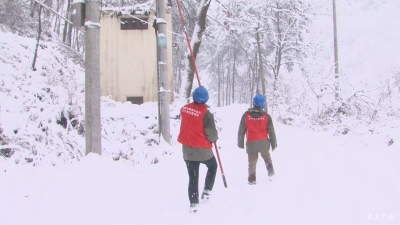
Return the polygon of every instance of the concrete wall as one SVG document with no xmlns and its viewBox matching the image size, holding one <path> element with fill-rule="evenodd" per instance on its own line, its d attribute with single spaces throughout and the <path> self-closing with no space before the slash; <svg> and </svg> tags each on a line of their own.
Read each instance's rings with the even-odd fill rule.
<svg viewBox="0 0 400 225">
<path fill-rule="evenodd" d="M 157 49 L 155 31 L 152 26 L 154 18 L 153 10 L 148 18 L 149 26 L 148 30 L 121 30 L 118 16 L 111 17 L 103 12 L 100 22 L 101 26 L 100 31 L 100 66 L 101 88 L 101 95 L 106 96 L 110 95 L 114 100 L 122 102 L 126 101 L 128 97 L 135 97 L 143 96 L 143 102 L 158 101 L 157 64 L 157 57 L 156 53 Z M 169 31 L 167 34 L 168 47 L 168 68 L 171 91 L 171 102 L 173 99 L 173 89 L 172 46 L 172 35 Z M 167 11 L 167 29 L 172 32 L 172 19 L 171 12 Z"/>
</svg>

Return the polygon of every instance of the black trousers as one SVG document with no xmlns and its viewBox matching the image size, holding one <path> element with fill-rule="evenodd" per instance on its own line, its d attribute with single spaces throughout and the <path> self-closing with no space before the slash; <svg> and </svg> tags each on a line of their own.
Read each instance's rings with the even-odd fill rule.
<svg viewBox="0 0 400 225">
<path fill-rule="evenodd" d="M 207 166 L 208 170 L 206 175 L 204 189 L 207 190 L 211 191 L 213 187 L 215 180 L 215 178 L 218 167 L 215 157 L 212 157 L 212 158 L 206 161 L 189 161 L 185 160 L 186 165 L 187 167 L 189 178 L 188 193 L 190 204 L 198 204 L 199 202 L 199 193 L 198 189 L 199 177 L 199 169 L 200 163 L 204 164 Z"/>
</svg>

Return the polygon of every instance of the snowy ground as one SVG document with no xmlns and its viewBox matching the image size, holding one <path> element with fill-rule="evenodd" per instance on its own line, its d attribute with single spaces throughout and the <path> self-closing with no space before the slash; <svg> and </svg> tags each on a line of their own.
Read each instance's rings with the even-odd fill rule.
<svg viewBox="0 0 400 225">
<path fill-rule="evenodd" d="M 188 179 L 179 144 L 172 146 L 174 154 L 165 157 L 156 165 L 145 164 L 140 165 L 112 161 L 111 157 L 102 157 L 90 154 L 80 162 L 51 167 L 12 166 L 11 162 L 0 159 L 1 170 L 0 177 L 1 190 L 0 195 L 0 212 L 1 224 L 7 225 L 26 224 L 50 225 L 57 224 L 235 224 L 399 224 L 400 216 L 400 146 L 398 142 L 390 146 L 375 143 L 367 144 L 354 135 L 337 137 L 328 132 L 316 132 L 287 126 L 275 123 L 279 147 L 272 155 L 277 177 L 272 182 L 268 180 L 266 170 L 262 160 L 258 161 L 258 184 L 250 187 L 247 183 L 247 157 L 244 151 L 236 147 L 236 134 L 240 117 L 246 106 L 235 105 L 233 106 L 214 109 L 219 120 L 218 127 L 222 128 L 218 144 L 221 148 L 220 153 L 228 185 L 225 190 L 219 171 L 216 180 L 212 198 L 207 202 L 202 202 L 199 211 L 192 215 L 188 211 L 187 183 Z M 202 164 L 200 178 L 202 187 L 206 170 Z M 221 114 L 230 116 L 221 120 Z"/>
</svg>

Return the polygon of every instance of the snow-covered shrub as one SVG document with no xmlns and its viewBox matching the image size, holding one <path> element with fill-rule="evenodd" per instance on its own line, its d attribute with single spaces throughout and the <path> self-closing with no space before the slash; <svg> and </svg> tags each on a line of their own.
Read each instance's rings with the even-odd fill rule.
<svg viewBox="0 0 400 225">
<path fill-rule="evenodd" d="M 307 118 L 312 114 L 312 110 L 309 104 L 309 94 L 304 90 L 298 90 L 294 88 L 288 83 L 282 81 L 282 79 L 277 79 L 274 84 L 269 85 L 268 89 L 267 98 L 268 113 L 274 118 L 278 121 L 287 125 L 294 125 L 298 126 L 307 122 Z"/>
<path fill-rule="evenodd" d="M 122 103 L 120 102 L 116 102 L 108 97 L 101 97 L 102 119 L 102 129 L 101 133 L 103 139 L 102 143 L 103 155 L 109 155 L 115 160 L 129 160 L 136 164 L 138 164 L 144 160 L 155 165 L 159 160 L 160 156 L 171 154 L 171 151 L 167 149 L 161 150 L 159 145 L 162 140 L 158 130 L 158 116 L 157 103 L 153 102 L 145 103 L 141 105 L 136 105 L 129 102 Z M 176 126 L 179 121 L 172 122 L 172 126 Z"/>
<path fill-rule="evenodd" d="M 3 69 L 0 73 L 0 106 L 1 148 L 3 153 L 19 164 L 31 163 L 32 165 L 51 164 L 55 165 L 62 161 L 79 160 L 83 155 L 84 142 L 82 120 L 83 110 L 83 74 L 76 64 L 66 57 L 59 53 L 59 46 L 53 43 L 42 42 L 39 52 L 39 59 L 37 63 L 38 70 L 33 72 L 30 68 L 31 58 L 35 40 L 1 32 L 0 45 L 3 50 L 0 54 L 1 68 Z M 66 118 L 65 122 L 61 122 Z"/>
<path fill-rule="evenodd" d="M 79 57 L 72 60 L 69 56 L 74 53 L 62 46 L 48 42 L 42 42 L 38 54 L 37 71 L 32 71 L 30 67 L 35 40 L 7 33 L 0 32 L 0 48 L 4 51 L 0 51 L 0 83 L 0 149 L 1 157 L 19 164 L 42 165 L 50 164 L 56 165 L 62 162 L 71 162 L 78 161 L 85 155 L 85 134 L 84 125 L 85 121 L 84 82 L 85 75 Z M 102 132 L 102 154 L 121 161 L 130 161 L 136 164 L 142 162 L 156 164 L 161 160 L 161 156 L 172 154 L 171 148 L 164 147 L 162 137 L 159 136 L 157 103 L 146 103 L 140 106 L 127 103 L 116 102 L 109 97 L 101 97 Z M 174 127 L 178 126 L 180 120 L 174 120 L 170 125 Z M 71 54 L 63 54 L 67 52 Z"/>
</svg>

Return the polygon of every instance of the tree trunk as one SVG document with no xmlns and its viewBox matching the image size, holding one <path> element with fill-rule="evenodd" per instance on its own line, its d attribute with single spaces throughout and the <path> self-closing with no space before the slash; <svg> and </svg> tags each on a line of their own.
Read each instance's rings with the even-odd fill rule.
<svg viewBox="0 0 400 225">
<path fill-rule="evenodd" d="M 34 54 L 33 61 L 31 68 L 34 71 L 36 71 L 35 65 L 36 63 L 37 56 L 39 44 L 42 30 L 41 25 L 41 17 L 42 7 L 40 4 L 39 8 L 38 21 L 38 34 L 37 41 Z"/>
<path fill-rule="evenodd" d="M 259 76 L 261 81 L 262 93 L 264 97 L 266 94 L 266 90 L 265 81 L 266 81 L 264 72 L 263 67 L 262 56 L 262 52 L 260 40 L 260 34 L 259 30 L 260 28 L 260 24 L 258 24 L 258 26 L 256 34 L 257 46 L 258 50 L 259 68 Z"/>
<path fill-rule="evenodd" d="M 218 107 L 221 107 L 221 82 L 220 67 L 220 57 L 218 57 L 217 67 L 218 69 L 217 68 L 218 80 Z"/>
<path fill-rule="evenodd" d="M 227 72 L 227 80 L 226 84 L 227 82 L 226 91 L 226 105 L 230 105 L 230 86 L 231 88 L 230 79 L 230 69 L 231 71 L 230 62 L 227 66 L 228 71 Z M 229 53 L 228 56 L 230 59 Z"/>
<path fill-rule="evenodd" d="M 58 17 L 55 17 L 53 28 L 53 32 L 57 34 L 58 35 L 57 31 Z"/>
<path fill-rule="evenodd" d="M 35 13 L 35 11 L 37 4 L 35 0 L 31 0 L 30 7 L 30 17 L 33 18 Z"/>
<path fill-rule="evenodd" d="M 57 25 L 59 20 L 58 16 L 55 16 L 54 21 L 54 23 L 53 32 L 55 32 L 58 36 L 59 34 L 57 30 Z M 57 5 L 56 10 L 57 13 L 60 13 L 60 10 L 61 6 L 60 1 L 57 1 Z"/>
<path fill-rule="evenodd" d="M 275 67 L 274 71 L 275 81 L 278 78 L 281 64 L 281 60 L 282 54 L 281 55 L 282 47 L 282 32 L 280 26 L 280 13 L 279 11 L 280 7 L 278 2 L 276 3 L 278 11 L 275 13 L 277 24 L 276 23 L 277 29 L 277 35 L 278 35 L 276 47 L 275 52 Z"/>
<path fill-rule="evenodd" d="M 234 55 L 233 60 L 234 60 L 233 64 L 232 79 L 233 79 L 232 82 L 232 102 L 235 103 L 235 86 L 236 86 L 235 82 L 235 78 L 236 64 L 236 48 L 234 48 L 234 53 L 233 53 Z"/>
<path fill-rule="evenodd" d="M 69 24 L 66 20 L 64 23 L 63 36 L 63 42 L 66 43 L 67 39 L 67 33 Z M 70 10 L 71 6 L 70 8 L 71 4 L 70 3 L 71 1 L 72 0 L 68 0 L 67 6 L 67 10 L 66 13 L 65 18 L 69 18 Z"/>
<path fill-rule="evenodd" d="M 197 23 L 195 26 L 193 35 L 192 36 L 191 40 L 197 40 L 192 44 L 193 48 L 193 53 L 194 59 L 196 59 L 201 43 L 203 34 L 206 28 L 206 22 L 207 14 L 211 1 L 212 0 L 202 0 L 200 5 L 201 9 Z M 185 99 L 189 99 L 191 92 L 193 84 L 194 74 L 195 73 L 194 66 L 192 59 L 190 55 L 188 55 L 187 58 L 189 61 L 189 70 L 187 76 L 187 78 L 188 82 L 186 87 L 184 87 L 185 89 Z"/>
<path fill-rule="evenodd" d="M 259 88 L 260 84 L 260 78 L 258 73 L 259 73 L 258 53 L 256 52 L 255 51 L 254 64 L 254 68 L 256 68 L 254 72 L 255 75 L 254 75 L 256 79 L 256 93 L 259 94 L 260 92 Z"/>
<path fill-rule="evenodd" d="M 179 93 L 181 84 L 182 84 L 182 71 L 183 67 L 182 69 L 182 64 L 179 64 L 178 69 L 179 67 L 178 76 L 178 83 L 177 87 L 178 87 L 177 93 Z"/>
<path fill-rule="evenodd" d="M 68 26 L 67 41 L 67 45 L 70 47 L 72 47 L 72 26 L 70 23 Z M 68 19 L 70 20 L 71 18 L 69 17 Z"/>
<path fill-rule="evenodd" d="M 75 33 L 74 31 L 75 35 L 74 36 L 75 49 L 79 54 L 80 49 L 79 36 L 80 32 L 79 29 L 74 28 L 76 29 L 74 29 Z"/>
<path fill-rule="evenodd" d="M 335 97 L 336 101 L 338 101 L 340 100 L 339 91 L 339 71 L 338 52 L 338 47 L 337 36 L 337 32 L 336 13 L 336 5 L 335 0 L 333 0 L 333 16 L 334 34 L 334 57 L 335 63 L 334 61 L 335 69 Z"/>
<path fill-rule="evenodd" d="M 57 29 L 56 32 L 59 37 L 60 37 L 61 32 L 60 34 L 61 27 L 62 21 L 62 20 L 57 17 L 58 19 L 58 21 L 56 29 Z M 59 11 L 60 15 L 62 15 L 64 11 L 63 7 L 61 7 L 60 12 Z"/>
<path fill-rule="evenodd" d="M 250 90 L 250 99 L 249 97 L 250 103 L 250 108 L 252 105 L 252 101 L 254 90 L 254 70 L 251 69 L 251 64 L 249 64 L 249 74 L 248 72 L 249 76 Z"/>
<path fill-rule="evenodd" d="M 224 93 L 225 87 L 225 77 L 224 58 L 222 58 L 221 67 L 221 79 L 222 83 L 221 92 L 222 93 L 221 96 L 221 102 L 222 106 L 225 106 L 225 91 Z"/>
</svg>

